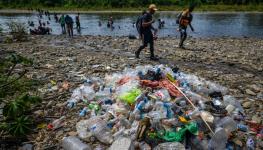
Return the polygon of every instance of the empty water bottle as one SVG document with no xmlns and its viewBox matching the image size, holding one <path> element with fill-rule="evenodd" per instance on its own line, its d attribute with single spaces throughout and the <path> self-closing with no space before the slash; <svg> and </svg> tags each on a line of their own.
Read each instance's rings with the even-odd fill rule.
<svg viewBox="0 0 263 150">
<path fill-rule="evenodd" d="M 86 107 L 84 107 L 79 114 L 79 116 L 84 117 L 88 111 L 88 108 Z"/>
<path fill-rule="evenodd" d="M 84 144 L 81 140 L 74 136 L 71 136 L 63 138 L 62 143 L 62 148 L 65 150 L 92 150 L 90 146 L 86 144 Z"/>
<path fill-rule="evenodd" d="M 216 129 L 215 133 L 209 142 L 209 146 L 208 144 L 209 149 L 218 150 L 223 150 L 225 149 L 228 137 L 226 132 L 225 129 L 219 127 L 219 128 Z"/>
<path fill-rule="evenodd" d="M 225 129 L 227 133 L 233 132 L 233 131 L 237 130 L 237 123 L 230 117 L 223 117 L 225 118 L 221 119 L 217 125 L 219 127 L 221 127 Z"/>
</svg>

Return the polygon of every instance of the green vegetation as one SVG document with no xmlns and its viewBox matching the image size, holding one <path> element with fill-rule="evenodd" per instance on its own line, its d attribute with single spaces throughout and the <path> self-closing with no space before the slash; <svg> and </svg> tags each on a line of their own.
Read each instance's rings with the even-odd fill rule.
<svg viewBox="0 0 263 150">
<path fill-rule="evenodd" d="M 250 11 L 263 11 L 263 0 L 0 0 L 0 8 L 24 8 L 22 9 L 29 8 L 43 8 L 55 10 L 114 10 L 119 10 L 123 11 L 128 10 L 140 10 L 145 9 L 146 6 L 151 3 L 155 3 L 161 10 L 174 10 L 181 9 L 187 6 L 192 3 L 198 4 L 197 10 L 204 11 L 208 10 L 217 11 L 227 11 L 225 10 L 234 11 L 241 11 L 245 10 Z"/>
<path fill-rule="evenodd" d="M 10 31 L 10 36 L 11 34 L 13 39 L 8 40 L 10 41 L 14 40 L 19 41 L 26 41 L 27 39 L 27 30 L 26 25 L 20 22 L 11 21 L 7 23 L 7 25 Z"/>
<path fill-rule="evenodd" d="M 28 72 L 26 68 L 32 65 L 32 61 L 21 56 L 13 52 L 9 52 L 1 51 L 0 58 L 0 105 L 4 104 L 4 108 L 0 108 L 3 110 L 3 117 L 0 124 L 0 131 L 4 131 L 4 135 L 11 135 L 17 137 L 23 137 L 31 131 L 32 126 L 34 122 L 30 113 L 32 110 L 33 106 L 37 105 L 41 100 L 39 97 L 30 95 L 28 91 L 34 91 L 34 88 L 37 84 L 37 82 L 29 79 L 24 76 Z M 0 136 L 3 137 L 3 134 Z"/>
</svg>

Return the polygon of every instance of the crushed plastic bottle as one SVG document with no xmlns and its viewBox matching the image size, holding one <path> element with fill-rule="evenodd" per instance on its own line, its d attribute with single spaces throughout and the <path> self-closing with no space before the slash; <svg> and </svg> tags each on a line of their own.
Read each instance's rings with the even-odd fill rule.
<svg viewBox="0 0 263 150">
<path fill-rule="evenodd" d="M 220 122 L 216 125 L 219 127 L 221 127 L 225 129 L 228 134 L 236 130 L 237 130 L 237 124 L 232 118 L 227 116 L 228 117 L 225 117 L 219 121 Z"/>
<path fill-rule="evenodd" d="M 62 116 L 61 118 L 55 120 L 47 126 L 49 129 L 55 130 L 63 126 L 64 125 L 65 117 L 66 116 Z"/>
<path fill-rule="evenodd" d="M 92 150 L 90 146 L 86 144 L 85 144 L 76 137 L 74 136 L 70 136 L 68 137 L 64 137 L 62 141 L 62 148 L 65 150 Z"/>
<path fill-rule="evenodd" d="M 209 149 L 217 150 L 221 150 L 225 149 L 228 137 L 228 136 L 224 128 L 219 128 L 221 127 L 217 128 L 215 131 L 215 134 L 211 139 L 209 142 L 209 146 L 208 144 Z"/>
<path fill-rule="evenodd" d="M 158 145 L 158 146 L 153 149 L 155 150 L 185 150 L 184 144 L 183 146 L 181 143 L 177 142 L 168 142 L 166 143 L 162 143 Z"/>
<path fill-rule="evenodd" d="M 92 117 L 94 118 L 90 118 L 86 123 L 87 123 L 88 130 L 101 142 L 107 144 L 111 144 L 113 142 L 113 138 L 109 128 L 108 127 L 106 122 L 105 121 L 98 117 Z"/>
<path fill-rule="evenodd" d="M 79 116 L 83 117 L 87 114 L 88 110 L 88 108 L 86 107 L 84 107 L 79 114 Z"/>
</svg>

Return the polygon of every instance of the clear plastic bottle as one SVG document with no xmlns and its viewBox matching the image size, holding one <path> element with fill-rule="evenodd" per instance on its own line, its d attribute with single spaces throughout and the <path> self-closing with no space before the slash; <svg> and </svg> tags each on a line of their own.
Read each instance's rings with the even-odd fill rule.
<svg viewBox="0 0 263 150">
<path fill-rule="evenodd" d="M 86 144 L 84 144 L 81 140 L 74 136 L 71 136 L 63 138 L 62 143 L 62 148 L 65 150 L 92 150 L 90 146 Z"/>
<path fill-rule="evenodd" d="M 50 124 L 48 126 L 50 129 L 55 130 L 63 126 L 64 124 L 65 116 L 63 116 L 60 118 L 55 120 Z"/>
<path fill-rule="evenodd" d="M 164 143 L 160 144 L 153 149 L 155 150 L 185 150 L 185 146 L 182 144 L 178 142 L 166 142 L 168 143 Z"/>
<path fill-rule="evenodd" d="M 94 136 L 101 142 L 107 144 L 111 144 L 113 142 L 113 138 L 109 128 L 108 127 L 106 122 L 100 118 L 98 117 L 94 117 L 90 119 L 89 119 L 87 123 L 88 128 L 89 132 L 90 130 Z"/>
<path fill-rule="evenodd" d="M 219 127 L 221 127 L 225 129 L 227 133 L 233 132 L 233 131 L 237 130 L 237 124 L 232 118 L 227 116 L 228 117 L 225 117 L 219 121 L 220 122 L 216 125 Z"/>
<path fill-rule="evenodd" d="M 226 132 L 224 128 L 219 127 L 219 128 L 216 129 L 215 134 L 211 139 L 209 142 L 209 146 L 208 144 L 209 149 L 218 150 L 223 150 L 225 149 L 228 137 Z"/>
</svg>

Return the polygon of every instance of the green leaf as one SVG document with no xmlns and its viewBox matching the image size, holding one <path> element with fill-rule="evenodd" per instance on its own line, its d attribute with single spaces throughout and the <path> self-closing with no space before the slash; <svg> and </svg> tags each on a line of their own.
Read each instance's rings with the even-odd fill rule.
<svg viewBox="0 0 263 150">
<path fill-rule="evenodd" d="M 15 118 L 20 115 L 24 112 L 24 107 L 22 103 L 17 101 L 13 101 L 5 105 L 4 109 L 3 110 L 3 115 L 8 118 Z"/>
<path fill-rule="evenodd" d="M 30 132 L 31 130 L 32 120 L 31 120 L 26 116 L 22 116 L 18 118 L 17 118 L 12 122 L 9 124 L 9 133 L 15 136 L 23 136 Z"/>
</svg>

